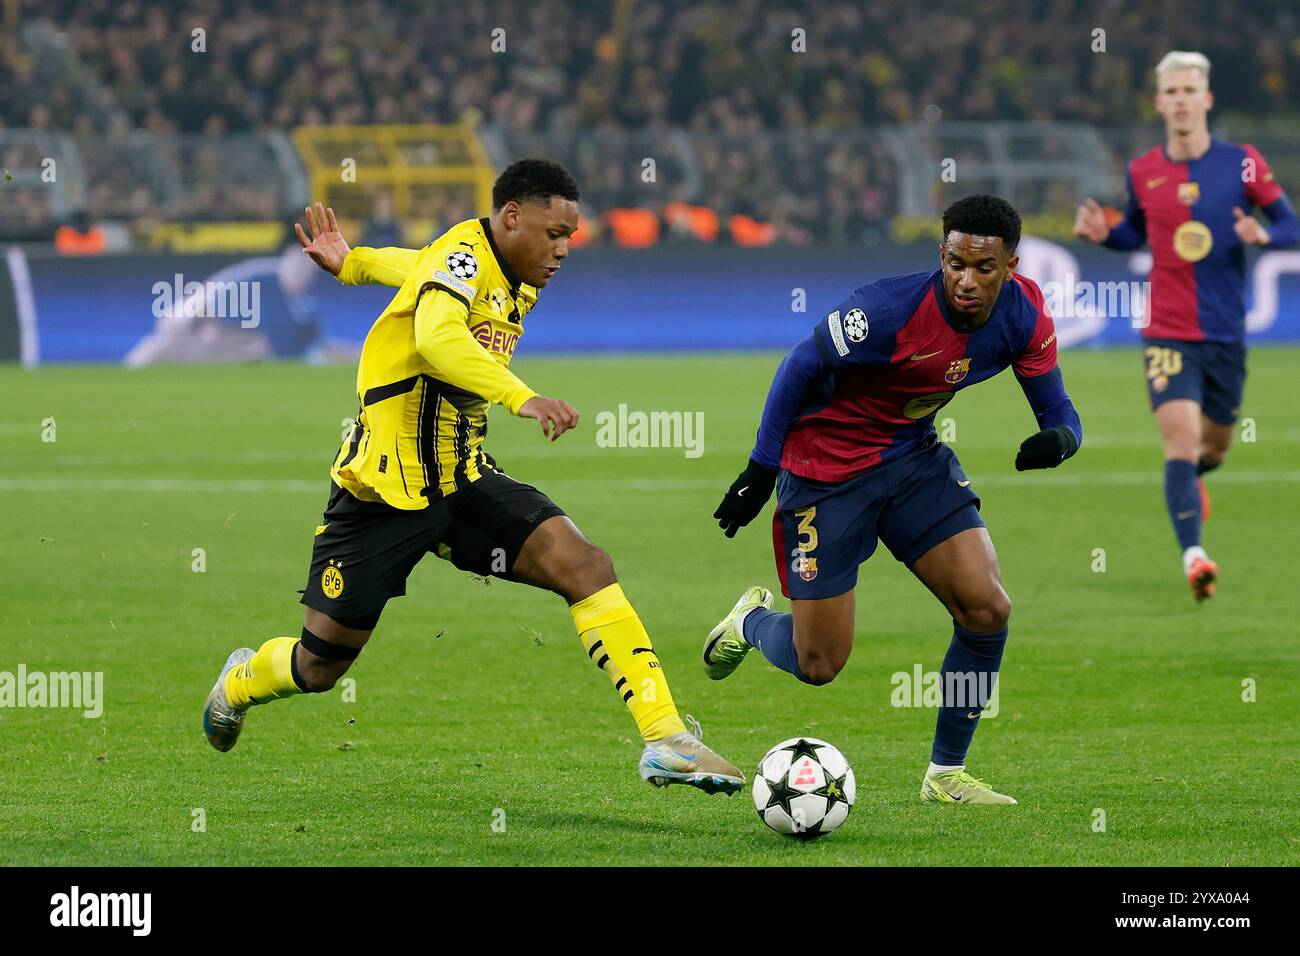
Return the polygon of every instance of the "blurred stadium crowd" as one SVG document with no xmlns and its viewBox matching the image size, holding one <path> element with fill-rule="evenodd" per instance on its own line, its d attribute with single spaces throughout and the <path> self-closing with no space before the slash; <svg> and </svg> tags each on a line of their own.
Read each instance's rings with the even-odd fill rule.
<svg viewBox="0 0 1300 956">
<path fill-rule="evenodd" d="M 861 238 L 899 212 L 899 180 L 908 165 L 868 128 L 959 121 L 1078 121 L 1101 127 L 1136 127 L 1153 122 L 1151 65 L 1170 48 L 1199 49 L 1223 67 L 1211 77 L 1219 113 L 1284 114 L 1300 101 L 1300 10 L 1292 0 L 1253 0 L 1247 7 L 1190 0 L 1099 4 L 1065 0 L 998 0 L 960 9 L 897 0 L 875 3 L 654 0 L 496 0 L 492 3 L 253 0 L 146 2 L 142 0 L 23 0 L 17 30 L 6 30 L 0 48 L 6 80 L 0 129 L 36 131 L 26 140 L 0 135 L 4 165 L 13 170 L 39 157 L 41 134 L 68 134 L 79 144 L 88 187 L 71 205 L 92 220 L 276 219 L 293 213 L 292 189 L 264 172 L 276 163 L 274 135 L 301 125 L 464 122 L 489 132 L 503 153 L 552 155 L 570 164 L 584 189 L 587 215 L 627 245 L 674 236 L 762 243 Z M 17 191 L 3 229 L 51 233 L 61 216 L 37 198 Z M 453 197 L 422 212 L 434 221 L 464 214 L 464 199 Z M 658 157 L 657 190 L 645 190 L 642 157 Z M 1105 55 L 1092 52 L 1098 26 L 1105 27 Z M 195 28 L 205 31 L 202 53 L 193 51 Z"/>
</svg>

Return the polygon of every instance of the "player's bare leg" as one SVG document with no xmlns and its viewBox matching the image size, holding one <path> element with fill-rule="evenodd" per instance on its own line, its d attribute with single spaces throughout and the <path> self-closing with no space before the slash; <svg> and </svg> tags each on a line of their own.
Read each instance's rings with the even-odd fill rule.
<svg viewBox="0 0 1300 956">
<path fill-rule="evenodd" d="M 792 600 L 790 613 L 771 611 L 773 595 L 765 587 L 753 586 L 745 591 L 732 609 L 709 634 L 704 643 L 703 659 L 706 673 L 711 679 L 720 680 L 729 676 L 751 649 L 757 649 L 772 664 L 806 683 L 820 686 L 831 682 L 846 664 L 852 648 L 855 612 L 854 590 L 828 598 Z"/>
<path fill-rule="evenodd" d="M 1163 403 L 1153 412 L 1161 434 L 1165 460 L 1197 461 L 1201 450 L 1203 417 L 1199 403 L 1189 399 L 1174 399 Z"/>
<path fill-rule="evenodd" d="M 1204 518 L 1203 488 L 1197 481 L 1198 464 L 1206 450 L 1206 439 L 1213 443 L 1213 453 L 1220 462 L 1231 440 L 1230 427 L 1226 444 L 1218 427 L 1208 435 L 1203 428 L 1204 418 L 1199 403 L 1188 399 L 1175 399 L 1162 403 L 1154 412 L 1163 440 L 1165 463 L 1165 489 L 1167 508 L 1182 552 L 1183 570 L 1198 602 L 1213 596 L 1218 567 L 1209 558 L 1201 544 L 1201 528 Z"/>
<path fill-rule="evenodd" d="M 211 746 L 226 753 L 237 744 L 247 712 L 252 706 L 299 693 L 318 693 L 330 690 L 352 664 L 373 631 L 346 626 L 309 607 L 305 614 L 303 633 L 300 638 L 279 637 L 268 641 L 256 652 L 249 648 L 240 648 L 230 655 L 207 699 L 203 713 L 204 730 Z"/>
<path fill-rule="evenodd" d="M 986 528 L 976 527 L 959 532 L 927 551 L 910 568 L 943 604 L 954 620 L 954 635 L 942 667 L 944 700 L 939 712 L 931 763 L 923 780 L 921 796 L 925 801 L 978 804 L 1014 804 L 1014 798 L 1000 794 L 965 771 L 965 757 L 980 717 L 993 694 L 1007 635 L 1012 603 L 1003 588 L 995 551 Z"/>
<path fill-rule="evenodd" d="M 1235 430 L 1235 424 L 1222 424 L 1215 422 L 1202 414 L 1201 423 L 1201 439 L 1199 459 L 1202 473 L 1212 470 L 1223 464 L 1233 441 Z"/>
<path fill-rule="evenodd" d="M 328 647 L 316 647 L 323 652 L 338 655 L 356 651 L 351 657 L 327 657 L 314 653 L 301 643 L 295 648 L 295 665 L 310 693 L 329 691 L 351 666 L 373 632 L 345 626 L 321 612 L 308 607 L 305 612 L 304 627 Z"/>
<path fill-rule="evenodd" d="M 608 554 L 590 542 L 567 516 L 555 516 L 542 522 L 527 538 L 510 572 L 511 579 L 556 592 L 572 605 L 617 581 L 612 561 Z"/>
<path fill-rule="evenodd" d="M 1202 525 L 1208 520 L 1210 513 L 1210 497 L 1202 476 L 1222 465 L 1225 461 L 1233 440 L 1236 424 L 1221 424 L 1212 420 L 1203 414 L 1201 422 L 1201 431 L 1202 437 L 1200 454 L 1197 467 L 1198 481 L 1202 504 Z"/>
<path fill-rule="evenodd" d="M 591 543 L 567 516 L 554 516 L 540 523 L 527 539 L 510 571 L 509 578 L 557 592 L 569 603 L 574 623 L 589 657 L 609 678 L 631 713 L 646 744 L 639 766 L 642 778 L 659 787 L 681 782 L 709 792 L 736 793 L 744 784 L 744 773 L 685 730 L 650 638 L 618 583 L 610 555 Z"/>
<path fill-rule="evenodd" d="M 911 570 L 944 605 L 958 625 L 964 629 L 980 633 L 995 632 L 1007 628 L 1012 604 L 1002 585 L 1000 569 L 991 539 L 986 528 L 972 528 L 954 535 L 928 551 L 912 565 Z"/>
<path fill-rule="evenodd" d="M 851 590 L 843 594 L 817 600 L 792 600 L 791 605 L 794 627 L 794 645 L 800 670 L 808 683 L 820 686 L 831 682 L 846 664 L 852 650 L 855 620 L 855 591 Z"/>
<path fill-rule="evenodd" d="M 806 683 L 820 686 L 831 682 L 846 664 L 852 648 L 855 616 L 855 598 L 853 590 L 829 598 L 792 600 L 790 613 L 771 611 L 772 593 L 762 586 L 753 586 L 745 591 L 731 610 L 705 639 L 703 658 L 706 672 L 711 679 L 720 680 L 730 675 L 750 649 L 757 649 L 772 664 Z"/>
</svg>

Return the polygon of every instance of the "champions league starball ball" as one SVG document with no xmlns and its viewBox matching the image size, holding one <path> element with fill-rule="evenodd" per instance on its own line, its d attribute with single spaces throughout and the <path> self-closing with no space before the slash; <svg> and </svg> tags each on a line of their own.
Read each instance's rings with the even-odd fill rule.
<svg viewBox="0 0 1300 956">
<path fill-rule="evenodd" d="M 829 833 L 845 823 L 856 797 L 856 784 L 853 770 L 839 750 L 825 741 L 810 737 L 798 737 L 781 742 L 770 749 L 760 761 L 754 778 L 752 792 L 756 810 L 766 825 L 777 833 L 807 840 Z"/>
</svg>

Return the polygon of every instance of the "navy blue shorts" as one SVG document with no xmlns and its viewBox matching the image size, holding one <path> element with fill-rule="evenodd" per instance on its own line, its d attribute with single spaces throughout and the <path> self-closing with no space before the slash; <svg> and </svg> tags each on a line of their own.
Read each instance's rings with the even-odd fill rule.
<svg viewBox="0 0 1300 956">
<path fill-rule="evenodd" d="M 1193 342 L 1168 339 L 1146 339 L 1143 354 L 1146 367 L 1146 379 L 1152 410 L 1171 399 L 1189 399 L 1198 403 L 1207 417 L 1220 425 L 1233 425 L 1238 419 L 1246 375 L 1245 345 L 1210 342 Z"/>
<path fill-rule="evenodd" d="M 854 589 L 859 565 L 872 556 L 880 539 L 898 561 L 910 566 L 934 546 L 960 532 L 985 525 L 978 512 L 980 500 L 950 447 L 937 443 L 841 483 L 809 481 L 782 470 L 777 483 L 778 504 L 773 523 L 774 554 L 783 594 L 790 599 L 805 600 L 832 597 Z"/>
</svg>

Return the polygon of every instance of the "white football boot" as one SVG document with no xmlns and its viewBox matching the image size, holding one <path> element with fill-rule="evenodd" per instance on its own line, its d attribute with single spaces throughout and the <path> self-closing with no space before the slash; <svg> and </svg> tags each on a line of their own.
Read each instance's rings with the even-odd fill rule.
<svg viewBox="0 0 1300 956">
<path fill-rule="evenodd" d="M 229 703 L 225 691 L 226 677 L 232 669 L 252 659 L 255 653 L 252 649 L 245 647 L 236 650 L 229 656 L 212 690 L 208 696 L 203 712 L 203 728 L 209 742 L 218 751 L 227 752 L 235 746 L 241 731 L 247 708 L 237 709 Z"/>
</svg>

